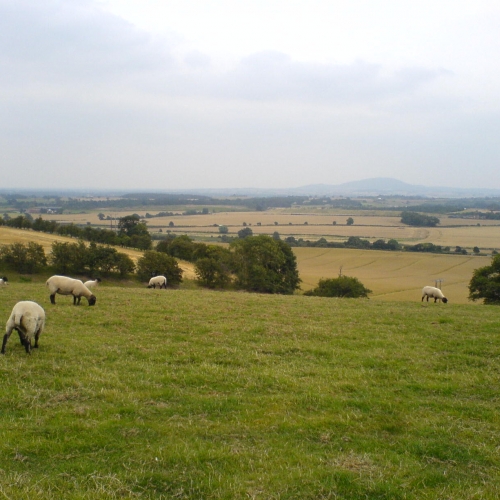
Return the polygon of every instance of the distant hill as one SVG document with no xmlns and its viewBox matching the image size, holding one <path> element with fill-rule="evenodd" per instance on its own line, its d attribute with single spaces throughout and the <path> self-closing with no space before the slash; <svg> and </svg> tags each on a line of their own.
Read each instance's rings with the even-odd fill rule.
<svg viewBox="0 0 500 500">
<path fill-rule="evenodd" d="M 500 189 L 482 188 L 467 188 L 433 187 L 421 185 L 412 185 L 396 179 L 379 177 L 344 183 L 336 185 L 322 184 L 314 184 L 293 188 L 278 189 L 240 188 L 205 189 L 177 190 L 179 192 L 212 196 L 251 196 L 256 197 L 301 195 L 302 196 L 363 196 L 392 195 L 453 198 L 472 197 L 500 196 Z"/>
<path fill-rule="evenodd" d="M 244 197 L 297 196 L 345 196 L 349 197 L 364 196 L 390 195 L 453 198 L 482 197 L 500 197 L 500 189 L 490 188 L 467 188 L 435 187 L 409 184 L 394 178 L 377 177 L 334 185 L 328 184 L 314 184 L 293 188 L 246 188 L 164 189 L 159 188 L 154 190 L 155 193 L 171 193 L 221 197 L 239 196 Z M 45 190 L 44 194 L 81 196 L 104 195 L 125 195 L 132 192 L 139 193 L 137 189 L 131 190 L 108 190 L 102 189 L 89 189 L 78 191 L 73 189 Z M 34 194 L 42 190 L 0 189 L 0 194 L 24 193 Z M 139 191 L 146 193 L 153 189 Z"/>
</svg>

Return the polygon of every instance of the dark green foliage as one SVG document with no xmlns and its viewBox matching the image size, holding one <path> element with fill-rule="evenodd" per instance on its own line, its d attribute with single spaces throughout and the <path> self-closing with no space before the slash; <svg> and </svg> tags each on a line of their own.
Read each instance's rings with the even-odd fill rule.
<svg viewBox="0 0 500 500">
<path fill-rule="evenodd" d="M 305 292 L 304 295 L 312 296 L 329 297 L 354 298 L 363 298 L 368 296 L 372 291 L 367 288 L 355 277 L 339 276 L 338 278 L 326 279 L 321 279 L 315 289 Z"/>
<path fill-rule="evenodd" d="M 484 299 L 484 304 L 500 304 L 500 253 L 492 257 L 491 265 L 479 268 L 475 270 L 469 284 L 469 299 L 475 301 L 480 299 Z"/>
<path fill-rule="evenodd" d="M 244 227 L 243 229 L 239 230 L 237 234 L 240 239 L 244 239 L 245 238 L 253 235 L 253 232 L 251 228 L 249 227 Z"/>
<path fill-rule="evenodd" d="M 200 250 L 197 254 L 197 258 L 195 262 L 195 271 L 197 276 L 197 280 L 200 285 L 210 288 L 225 288 L 231 281 L 231 271 L 234 266 L 234 259 L 230 250 L 219 246 L 211 245 L 204 245 L 205 249 L 200 246 Z"/>
<path fill-rule="evenodd" d="M 33 242 L 29 242 L 28 244 L 16 243 L 9 245 L 4 245 L 0 247 L 0 260 L 13 270 L 23 274 L 32 274 L 41 271 L 47 264 L 47 259 L 42 246 Z"/>
<path fill-rule="evenodd" d="M 225 225 L 220 225 L 219 228 L 219 233 L 222 234 L 227 234 L 229 231 L 228 227 Z"/>
<path fill-rule="evenodd" d="M 412 245 L 408 245 L 404 246 L 405 251 L 418 252 L 442 253 L 443 249 L 440 245 L 435 245 L 431 243 L 417 243 L 419 244 Z"/>
<path fill-rule="evenodd" d="M 421 227 L 434 227 L 441 222 L 437 217 L 421 214 L 417 212 L 408 211 L 404 211 L 401 215 L 401 222 L 408 225 L 412 226 Z"/>
<path fill-rule="evenodd" d="M 300 282 L 295 255 L 288 244 L 280 240 L 275 240 L 265 234 L 258 236 L 248 236 L 242 239 L 236 240 L 230 245 L 234 255 L 236 282 L 237 287 L 245 290 L 266 293 L 293 294 L 299 287 Z"/>
<path fill-rule="evenodd" d="M 346 224 L 349 226 L 354 224 L 354 219 L 351 217 L 350 217 L 346 220 Z"/>
<path fill-rule="evenodd" d="M 134 271 L 135 266 L 132 260 L 125 254 L 119 252 L 114 248 L 92 242 L 87 247 L 81 239 L 77 243 L 57 242 L 53 242 L 50 257 L 50 262 L 55 272 L 65 275 L 70 275 L 85 274 L 91 276 L 96 274 L 107 275 L 115 273 L 123 277 Z"/>
<path fill-rule="evenodd" d="M 145 251 L 143 255 L 137 262 L 137 274 L 140 280 L 149 282 L 150 278 L 155 275 L 162 275 L 166 277 L 169 285 L 177 285 L 182 282 L 182 270 L 179 266 L 176 259 L 173 257 L 164 253 L 155 251 Z"/>
<path fill-rule="evenodd" d="M 135 248 L 146 250 L 150 249 L 152 245 L 152 240 L 148 230 L 146 224 L 140 221 L 140 217 L 136 213 L 119 219 L 118 225 L 119 231 L 118 236 L 127 236 L 129 239 L 129 245 Z"/>
<path fill-rule="evenodd" d="M 370 243 L 368 240 L 362 239 L 356 236 L 352 236 L 348 238 L 349 239 L 345 242 L 345 246 L 351 248 L 355 248 L 366 249 L 370 248 Z"/>
</svg>

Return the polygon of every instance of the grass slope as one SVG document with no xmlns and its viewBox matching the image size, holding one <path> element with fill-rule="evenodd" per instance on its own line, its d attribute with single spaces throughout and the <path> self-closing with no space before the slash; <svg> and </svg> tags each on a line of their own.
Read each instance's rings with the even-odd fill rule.
<svg viewBox="0 0 500 500">
<path fill-rule="evenodd" d="M 0 403 L 0 498 L 19 499 L 186 498 L 225 499 L 358 499 L 495 499 L 500 496 L 499 453 L 500 426 L 498 391 L 500 345 L 498 308 L 485 306 L 403 303 L 181 290 L 155 290 L 101 286 L 96 307 L 73 306 L 71 298 L 58 296 L 56 306 L 52 306 L 42 283 L 14 283 L 0 291 L 0 317 L 6 320 L 16 300 L 36 300 L 47 310 L 47 326 L 38 350 L 28 357 L 13 334 L 0 361 L 2 392 Z"/>
</svg>

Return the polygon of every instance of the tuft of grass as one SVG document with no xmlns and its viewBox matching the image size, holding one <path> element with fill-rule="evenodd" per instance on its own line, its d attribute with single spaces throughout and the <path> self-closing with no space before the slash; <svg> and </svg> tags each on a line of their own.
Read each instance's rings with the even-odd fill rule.
<svg viewBox="0 0 500 500">
<path fill-rule="evenodd" d="M 500 494 L 498 390 L 500 349 L 498 309 L 492 306 L 456 305 L 422 307 L 419 301 L 403 303 L 296 296 L 278 296 L 198 290 L 151 290 L 141 287 L 104 286 L 98 289 L 96 307 L 73 306 L 71 297 L 56 296 L 57 305 L 51 305 L 43 283 L 12 283 L 0 302 L 0 316 L 6 320 L 17 300 L 36 300 L 47 310 L 47 324 L 38 349 L 29 357 L 13 334 L 1 359 L 2 396 L 0 400 L 0 497 L 54 499 L 148 498 L 279 499 L 361 498 L 382 499 L 498 498 Z"/>
</svg>

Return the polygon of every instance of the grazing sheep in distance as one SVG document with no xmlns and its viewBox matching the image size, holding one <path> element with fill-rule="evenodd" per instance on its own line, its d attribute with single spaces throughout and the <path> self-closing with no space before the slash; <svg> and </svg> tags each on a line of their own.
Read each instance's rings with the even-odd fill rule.
<svg viewBox="0 0 500 500">
<path fill-rule="evenodd" d="M 434 299 L 434 303 L 438 300 L 440 300 L 444 303 L 448 303 L 448 300 L 444 295 L 440 289 L 435 287 L 429 286 L 425 286 L 422 290 L 422 297 L 421 301 L 423 301 L 426 296 L 427 298 L 427 302 L 429 301 L 429 297 Z"/>
<path fill-rule="evenodd" d="M 90 306 L 96 305 L 96 296 L 85 286 L 81 280 L 69 278 L 64 276 L 55 275 L 47 280 L 46 285 L 49 289 L 50 293 L 50 299 L 52 304 L 55 304 L 55 294 L 57 293 L 63 295 L 73 295 L 73 305 L 79 305 L 82 296 L 86 297 Z"/>
<path fill-rule="evenodd" d="M 43 331 L 45 324 L 45 311 L 40 305 L 32 301 L 20 301 L 15 305 L 9 318 L 6 324 L 6 333 L 3 338 L 1 353 L 5 355 L 5 350 L 6 344 L 13 330 L 18 332 L 21 344 L 24 346 L 27 353 L 31 354 L 31 340 L 34 336 L 35 341 L 34 348 L 38 348 L 38 341 L 40 336 Z"/>
<path fill-rule="evenodd" d="M 8 280 L 6 276 L 4 276 L 0 278 L 0 286 L 6 286 L 8 284 Z"/>
<path fill-rule="evenodd" d="M 101 280 L 100 278 L 96 278 L 95 280 L 91 280 L 84 282 L 84 285 L 88 288 L 90 289 L 94 287 L 97 287 Z"/>
<path fill-rule="evenodd" d="M 154 288 L 158 285 L 161 290 L 162 287 L 167 288 L 167 278 L 164 276 L 159 275 L 161 276 L 156 276 L 150 279 L 149 283 L 148 288 Z"/>
</svg>

